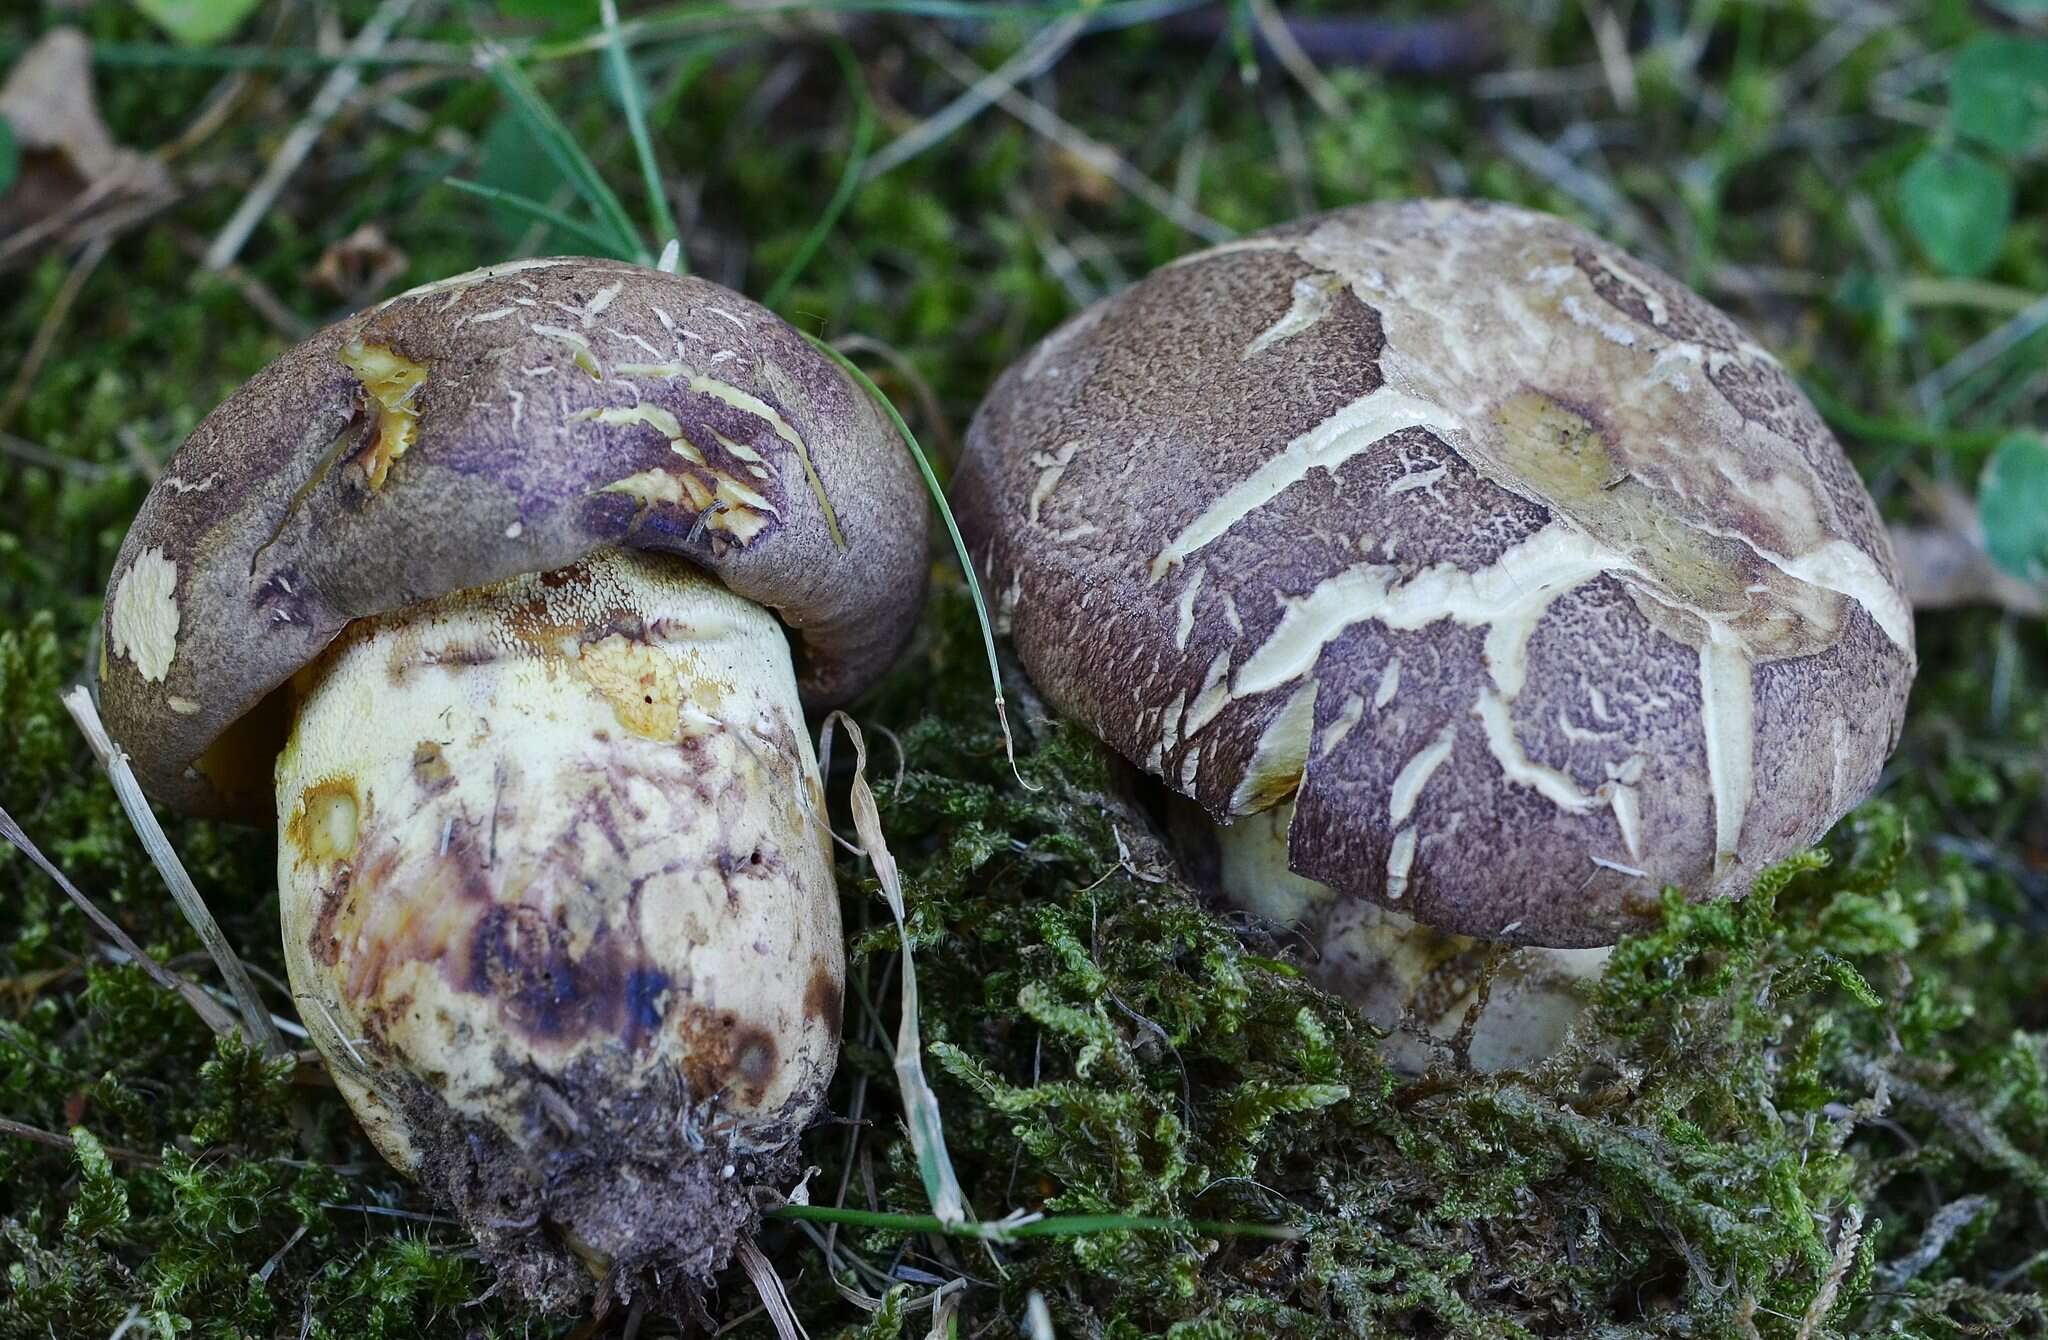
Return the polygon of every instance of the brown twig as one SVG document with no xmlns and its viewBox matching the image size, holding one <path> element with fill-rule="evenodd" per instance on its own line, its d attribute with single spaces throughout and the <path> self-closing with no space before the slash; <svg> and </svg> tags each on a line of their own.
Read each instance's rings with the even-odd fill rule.
<svg viewBox="0 0 2048 1340">
<path fill-rule="evenodd" d="M 1112 148 L 1084 132 L 1040 102 L 1008 88 L 995 97 L 997 105 L 1039 135 L 1052 142 L 1194 236 L 1208 243 L 1226 242 L 1236 235 L 1230 228 L 1185 203 L 1143 173 Z M 913 30 L 913 42 L 951 77 L 965 85 L 974 86 L 990 73 L 932 27 Z"/>
<path fill-rule="evenodd" d="M 102 479 L 132 473 L 127 467 L 77 459 L 49 449 L 4 431 L 0 431 L 0 453 L 29 464 L 89 479 Z"/>
<path fill-rule="evenodd" d="M 1396 19 L 1359 15 L 1285 16 L 1281 19 L 1292 41 L 1306 57 L 1320 64 L 1371 68 L 1389 74 L 1423 77 L 1469 73 L 1488 67 L 1499 56 L 1495 36 L 1500 16 L 1476 7 L 1434 18 Z M 1169 38 L 1210 44 L 1228 34 L 1230 21 L 1226 5 L 1217 5 L 1169 17 L 1160 25 Z M 1280 59 L 1263 24 L 1253 32 L 1258 55 L 1270 59 Z"/>
<path fill-rule="evenodd" d="M 70 1136 L 43 1130 L 33 1126 L 6 1118 L 0 1118 L 0 1135 L 7 1135 L 55 1148 L 71 1151 L 76 1149 L 76 1141 Z M 102 1148 L 109 1157 L 153 1167 L 160 1165 L 161 1160 L 156 1156 L 139 1151 L 103 1144 Z"/>
<path fill-rule="evenodd" d="M 238 291 L 254 310 L 280 334 L 295 343 L 311 332 L 312 324 L 291 309 L 259 279 L 237 263 L 229 262 L 213 271 Z M 208 244 L 188 231 L 181 229 L 175 234 L 179 247 L 196 261 L 204 261 Z"/>
<path fill-rule="evenodd" d="M 1081 15 L 1072 15 L 1047 25 L 1018 53 L 994 71 L 979 70 L 965 82 L 968 87 L 941 111 L 919 122 L 875 153 L 864 167 L 861 180 L 865 184 L 895 169 L 943 141 L 1023 82 L 1051 67 L 1082 32 L 1086 21 Z"/>
<path fill-rule="evenodd" d="M 1292 27 L 1278 12 L 1271 0 L 1247 0 L 1260 40 L 1283 70 L 1307 93 L 1324 115 L 1335 120 L 1342 120 L 1350 116 L 1350 110 L 1343 98 L 1318 67 L 1315 58 L 1303 46 Z"/>
<path fill-rule="evenodd" d="M 136 155 L 119 168 L 93 182 L 58 209 L 0 239 L 0 271 L 29 256 L 46 240 L 60 236 L 114 239 L 139 222 L 157 214 L 183 198 L 185 192 L 176 184 L 149 186 L 153 176 L 148 169 L 157 165 L 153 156 Z M 101 206 L 135 192 L 139 185 L 147 187 L 129 203 L 94 216 Z"/>
<path fill-rule="evenodd" d="M 307 158 L 329 122 L 362 81 L 362 65 L 352 62 L 337 66 L 322 85 L 308 110 L 287 134 L 255 186 L 242 201 L 203 255 L 202 269 L 219 272 L 234 261 L 264 215 L 268 213 L 278 194 Z M 411 9 L 416 0 L 384 0 L 351 42 L 348 54 L 357 57 L 377 54 L 388 42 L 392 31 Z"/>
</svg>

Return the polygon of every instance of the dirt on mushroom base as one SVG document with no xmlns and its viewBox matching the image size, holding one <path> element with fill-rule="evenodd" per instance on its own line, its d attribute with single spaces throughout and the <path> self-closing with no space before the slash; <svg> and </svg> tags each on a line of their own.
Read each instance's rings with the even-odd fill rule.
<svg viewBox="0 0 2048 1340">
<path fill-rule="evenodd" d="M 799 1127 L 789 1122 L 736 1122 L 715 1098 L 694 1098 L 686 1078 L 672 1068 L 654 1074 L 640 1087 L 622 1090 L 616 1073 L 597 1057 L 582 1057 L 565 1071 L 542 1075 L 507 1055 L 498 1058 L 504 1073 L 550 1096 L 530 1103 L 526 1140 L 516 1145 L 495 1123 L 462 1116 L 428 1086 L 396 1067 L 395 1098 L 418 1154 L 420 1183 L 473 1229 L 478 1248 L 505 1292 L 546 1313 L 568 1316 L 589 1303 L 595 1276 L 598 1310 L 640 1302 L 658 1315 L 709 1318 L 704 1299 L 716 1273 L 729 1266 L 736 1244 L 757 1232 L 762 1203 L 776 1203 L 800 1170 Z M 588 1235 L 631 1246 L 604 1257 L 562 1228 L 574 1222 Z M 622 1197 L 621 1183 L 638 1184 L 643 1194 Z M 756 1188 L 774 1189 L 757 1202 Z"/>
</svg>

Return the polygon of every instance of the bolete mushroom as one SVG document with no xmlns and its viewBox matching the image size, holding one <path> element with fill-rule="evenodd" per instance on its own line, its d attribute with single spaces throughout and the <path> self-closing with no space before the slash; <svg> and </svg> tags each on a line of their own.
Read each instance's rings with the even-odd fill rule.
<svg viewBox="0 0 2048 1340">
<path fill-rule="evenodd" d="M 1492 979 L 1491 1006 L 1473 1025 L 1468 1059 L 1483 1068 L 1522 1064 L 1554 1045 L 1574 1006 L 1573 983 L 1673 885 L 1699 898 L 1740 896 L 1761 869 L 1815 839 L 1871 789 L 1898 734 L 1915 661 L 1911 620 L 1876 508 L 1821 420 L 1779 364 L 1706 300 L 1575 226 L 1523 209 L 1475 202 L 1421 201 L 1348 208 L 1222 245 L 1174 263 L 1068 321 L 1003 376 L 975 418 L 954 493 L 961 525 L 990 576 L 1024 667 L 1044 697 L 1209 816 L 1206 868 L 1236 905 L 1304 928 L 1325 979 L 1387 1026 L 1405 1015 L 1420 1025 L 1391 1048 L 1398 1063 L 1422 1065 L 1469 1012 L 1489 945 L 1534 946 Z"/>
<path fill-rule="evenodd" d="M 822 794 L 803 709 L 850 698 L 880 672 L 906 641 L 923 598 L 926 512 L 920 481 L 884 415 L 836 366 L 772 313 L 713 283 L 608 261 L 560 257 L 507 263 L 423 286 L 319 332 L 261 371 L 197 426 L 148 496 L 115 562 L 105 619 L 103 717 L 154 798 L 194 814 L 277 822 L 284 948 L 300 1015 L 378 1149 L 452 1203 L 512 1290 L 539 1307 L 565 1307 L 595 1289 L 683 1293 L 724 1261 L 755 1213 L 747 1188 L 785 1177 L 835 1064 L 844 962 Z"/>
</svg>

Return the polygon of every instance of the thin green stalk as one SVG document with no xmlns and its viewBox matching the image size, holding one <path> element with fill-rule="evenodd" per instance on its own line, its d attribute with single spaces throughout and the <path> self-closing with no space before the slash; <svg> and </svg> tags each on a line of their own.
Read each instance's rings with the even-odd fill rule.
<svg viewBox="0 0 2048 1340">
<path fill-rule="evenodd" d="M 804 337 L 841 367 L 884 410 L 910 451 L 943 521 L 960 564 L 979 623 L 993 688 L 993 700 L 1004 742 L 1005 750 L 1013 775 L 1026 790 L 1040 790 L 1022 778 L 1016 764 L 1013 739 L 1009 724 L 992 626 L 974 564 L 946 498 L 945 493 L 917 439 L 891 401 L 862 370 L 835 347 L 806 331 Z"/>
<path fill-rule="evenodd" d="M 856 120 L 850 150 L 835 192 L 791 259 L 761 299 L 763 305 L 772 309 L 780 303 L 811 261 L 859 189 L 862 173 L 868 158 L 875 125 L 874 107 L 863 73 L 850 47 L 842 40 L 834 38 L 833 51 L 839 61 L 856 104 Z"/>
<path fill-rule="evenodd" d="M 606 58 L 613 76 L 615 93 L 625 117 L 647 194 L 656 243 L 677 242 L 679 249 L 678 271 L 687 269 L 678 228 L 670 208 L 646 123 L 644 93 L 637 72 L 633 69 L 621 31 L 615 0 L 602 0 L 601 10 L 604 29 L 607 37 Z"/>
<path fill-rule="evenodd" d="M 2008 434 L 2008 428 L 1952 428 L 1883 418 L 1857 410 L 1812 379 L 1801 379 L 1801 386 L 1822 416 L 1836 429 L 1850 435 L 1874 440 L 1940 448 L 1961 454 L 1987 453 Z"/>
<path fill-rule="evenodd" d="M 665 124 L 672 120 L 683 97 L 703 73 L 722 53 L 747 44 L 747 35 L 729 34 L 715 34 L 696 39 L 679 51 L 679 57 L 669 71 L 666 83 L 649 109 L 650 119 L 655 125 Z"/>
<path fill-rule="evenodd" d="M 244 45 L 186 48 L 154 43 L 94 42 L 91 53 L 95 65 L 116 68 L 229 70 L 323 70 L 350 64 L 368 67 L 467 66 L 473 53 L 467 45 L 448 43 L 406 43 L 396 50 L 356 53 L 323 51 L 317 48 Z M 0 43 L 0 65 L 11 65 L 27 48 L 27 43 Z"/>
<path fill-rule="evenodd" d="M 654 259 L 632 219 L 582 147 L 543 98 L 523 70 L 513 60 L 501 54 L 487 65 L 489 76 L 524 119 L 531 134 L 563 177 L 571 183 L 617 240 L 612 247 L 613 254 L 650 266 Z"/>
<path fill-rule="evenodd" d="M 1063 0 L 1059 3 L 1030 3 L 1026 0 L 786 0 L 782 3 L 747 6 L 724 3 L 688 4 L 620 23 L 619 36 L 628 48 L 665 40 L 721 23 L 759 28 L 767 20 L 807 13 L 864 14 L 979 21 L 1007 18 L 1050 20 L 1081 12 L 1089 13 L 1092 28 L 1121 27 L 1195 7 L 1206 0 Z M 477 53 L 465 42 L 420 42 L 377 53 L 336 53 L 309 47 L 269 47 L 245 44 L 183 49 L 166 43 L 94 42 L 91 55 L 96 65 L 120 68 L 183 68 L 217 70 L 325 69 L 341 65 L 400 67 L 429 66 L 470 67 Z M 552 42 L 513 41 L 503 44 L 509 58 L 522 62 L 550 62 L 592 54 L 609 45 L 610 35 L 600 32 Z M 0 42 L 0 66 L 10 65 L 29 47 L 27 41 Z"/>
<path fill-rule="evenodd" d="M 1304 1233 L 1293 1226 L 1108 1214 L 1055 1216 L 1014 1220 L 942 1222 L 937 1216 L 860 1210 L 848 1208 L 789 1204 L 766 1212 L 765 1219 L 833 1223 L 862 1228 L 896 1229 L 908 1233 L 931 1233 L 1003 1244 L 1034 1238 L 1088 1236 L 1111 1232 L 1166 1232 L 1191 1236 L 1246 1237 L 1285 1241 L 1298 1240 Z"/>
<path fill-rule="evenodd" d="M 458 178 L 446 177 L 444 183 L 452 188 L 519 211 L 587 242 L 595 249 L 608 254 L 616 254 L 613 240 L 592 227 L 579 222 L 544 204 L 529 197 Z"/>
<path fill-rule="evenodd" d="M 1248 86 L 1258 79 L 1258 61 L 1254 35 L 1256 28 L 1256 19 L 1249 0 L 1234 0 L 1229 11 L 1231 45 L 1238 63 L 1240 80 Z"/>
<path fill-rule="evenodd" d="M 1030 3 L 1026 0 L 769 0 L 747 6 L 713 0 L 707 3 L 684 3 L 645 13 L 620 25 L 624 40 L 630 45 L 698 31 L 707 25 L 736 23 L 757 27 L 772 19 L 804 14 L 865 14 L 981 22 L 1009 18 L 1049 21 L 1084 13 L 1093 29 L 1131 26 L 1202 5 L 1210 0 L 1055 0 L 1051 3 Z M 599 33 L 530 46 L 523 59 L 542 61 L 574 57 L 599 49 L 607 39 Z"/>
</svg>

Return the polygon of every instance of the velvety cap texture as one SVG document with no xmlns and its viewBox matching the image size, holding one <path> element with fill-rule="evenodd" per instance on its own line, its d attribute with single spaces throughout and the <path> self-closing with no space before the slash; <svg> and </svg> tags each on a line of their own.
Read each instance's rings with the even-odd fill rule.
<svg viewBox="0 0 2048 1340">
<path fill-rule="evenodd" d="M 703 280 L 587 257 L 519 260 L 428 284 L 320 331 L 270 364 L 205 419 L 167 465 L 124 541 L 109 583 L 101 680 L 103 717 L 154 797 L 194 812 L 260 818 L 271 805 L 268 757 L 235 761 L 215 745 L 351 621 L 528 572 L 552 571 L 607 545 L 682 555 L 777 614 L 794 635 L 802 693 L 815 706 L 851 698 L 889 663 L 912 631 L 926 582 L 926 498 L 913 464 L 884 415 L 834 364 L 779 318 L 742 296 Z"/>
<path fill-rule="evenodd" d="M 1002 377 L 972 425 L 954 503 L 1030 676 L 1047 699 L 1223 822 L 1294 799 L 1287 863 L 1295 872 L 1450 932 L 1560 947 L 1611 943 L 1672 883 L 1701 896 L 1742 893 L 1761 868 L 1813 840 L 1871 789 L 1898 735 L 1915 662 L 1910 614 L 1875 506 L 1822 421 L 1776 361 L 1697 294 L 1580 229 L 1548 215 L 1478 202 L 1424 201 L 1345 208 L 1177 261 L 1069 321 Z"/>
</svg>

